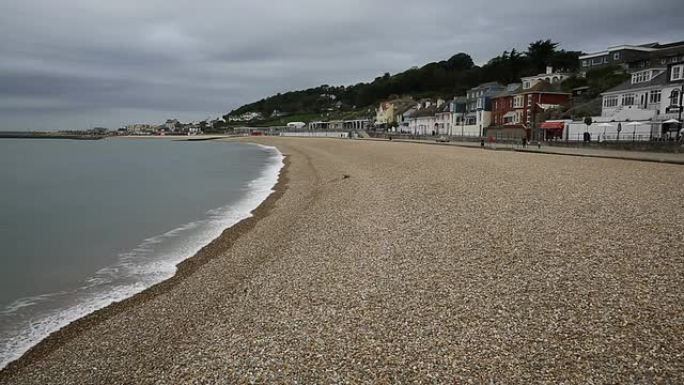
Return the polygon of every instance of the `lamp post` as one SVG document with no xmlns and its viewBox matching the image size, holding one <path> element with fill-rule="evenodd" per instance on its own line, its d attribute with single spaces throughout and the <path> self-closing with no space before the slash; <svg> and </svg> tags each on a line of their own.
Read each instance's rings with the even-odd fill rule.
<svg viewBox="0 0 684 385">
<path fill-rule="evenodd" d="M 677 134 L 678 135 L 680 134 L 679 133 L 682 129 L 682 110 L 684 106 L 684 81 L 683 81 L 680 89 L 679 98 L 679 112 L 678 110 L 679 130 Z"/>
<path fill-rule="evenodd" d="M 463 110 L 462 120 L 461 124 L 462 128 L 462 132 L 461 139 L 463 139 L 464 135 L 465 120 L 466 118 L 468 107 L 468 97 L 466 96 L 465 102 Z M 467 96 L 467 91 L 466 94 Z"/>
<path fill-rule="evenodd" d="M 617 132 L 617 142 L 621 141 L 620 140 L 620 134 L 622 130 L 622 123 L 620 123 L 622 122 L 618 123 Z"/>
</svg>

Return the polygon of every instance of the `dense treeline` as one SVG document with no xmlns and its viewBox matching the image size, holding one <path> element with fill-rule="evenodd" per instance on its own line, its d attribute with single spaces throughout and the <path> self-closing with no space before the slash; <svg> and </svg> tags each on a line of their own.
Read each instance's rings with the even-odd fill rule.
<svg viewBox="0 0 684 385">
<path fill-rule="evenodd" d="M 351 110 L 364 106 L 374 105 L 395 95 L 410 95 L 416 97 L 424 97 L 464 95 L 466 90 L 484 82 L 497 81 L 503 84 L 519 81 L 521 77 L 542 73 L 547 65 L 563 71 L 574 72 L 578 70 L 580 52 L 558 49 L 559 44 L 548 40 L 541 40 L 530 44 L 525 52 L 505 51 L 482 66 L 475 65 L 471 57 L 465 53 L 459 53 L 444 61 L 430 63 L 420 68 L 414 68 L 392 76 L 388 72 L 369 83 L 360 83 L 356 85 L 332 87 L 327 85 L 309 89 L 278 94 L 244 106 L 232 111 L 229 115 L 236 116 L 246 112 L 259 112 L 268 117 L 275 110 L 292 114 L 311 113 L 319 113 L 332 110 Z"/>
</svg>

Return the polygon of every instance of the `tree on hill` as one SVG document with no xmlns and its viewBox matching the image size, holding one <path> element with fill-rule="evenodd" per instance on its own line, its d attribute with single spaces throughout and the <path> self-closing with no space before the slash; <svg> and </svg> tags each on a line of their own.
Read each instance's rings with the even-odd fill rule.
<svg viewBox="0 0 684 385">
<path fill-rule="evenodd" d="M 533 70 L 536 73 L 540 73 L 544 72 L 545 68 L 552 60 L 556 53 L 556 49 L 560 43 L 553 42 L 549 39 L 545 40 L 541 40 L 534 42 L 529 45 L 526 53 L 526 57 L 529 63 L 529 68 Z"/>
<path fill-rule="evenodd" d="M 446 61 L 446 69 L 454 71 L 459 71 L 468 70 L 474 67 L 474 63 L 472 59 L 468 54 L 464 53 L 458 53 Z"/>
<path fill-rule="evenodd" d="M 490 60 L 487 64 L 482 67 L 482 77 L 483 81 L 497 81 L 504 84 L 510 83 L 518 81 L 521 77 L 526 75 L 529 71 L 527 61 L 524 55 L 513 49 L 509 52 L 505 51 L 500 55 Z"/>
</svg>

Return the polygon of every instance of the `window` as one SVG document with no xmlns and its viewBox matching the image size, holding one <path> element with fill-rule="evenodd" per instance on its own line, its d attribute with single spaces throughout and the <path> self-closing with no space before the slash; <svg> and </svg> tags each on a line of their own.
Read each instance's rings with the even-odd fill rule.
<svg viewBox="0 0 684 385">
<path fill-rule="evenodd" d="M 679 106 L 680 102 L 679 91 L 680 90 L 676 89 L 672 91 L 670 95 L 670 106 Z"/>
<path fill-rule="evenodd" d="M 517 96 L 514 98 L 513 107 L 515 108 L 519 108 L 523 107 L 524 101 L 524 96 L 520 95 L 521 96 Z"/>
<path fill-rule="evenodd" d="M 589 65 L 589 61 L 587 60 L 583 60 L 582 62 L 582 66 L 584 67 L 588 67 Z"/>
<path fill-rule="evenodd" d="M 622 105 L 625 106 L 631 106 L 635 104 L 635 95 L 630 93 L 631 94 L 626 94 L 622 95 Z"/>
<path fill-rule="evenodd" d="M 618 103 L 618 98 L 616 95 L 612 95 L 610 96 L 606 96 L 604 97 L 603 106 L 607 108 L 616 107 L 617 107 Z"/>
<path fill-rule="evenodd" d="M 661 91 L 659 90 L 653 90 L 655 91 L 651 91 L 650 94 L 649 102 L 653 104 L 662 102 L 661 101 Z"/>
<path fill-rule="evenodd" d="M 531 86 L 531 82 L 529 81 L 524 81 L 523 88 L 524 89 L 529 89 Z"/>
<path fill-rule="evenodd" d="M 680 65 L 672 66 L 671 77 L 671 81 L 683 80 L 684 78 L 684 64 Z"/>
<path fill-rule="evenodd" d="M 515 117 L 515 122 L 517 123 L 521 123 L 522 121 L 523 113 L 521 111 L 517 111 Z"/>
<path fill-rule="evenodd" d="M 613 60 L 619 60 L 620 58 L 620 52 L 615 52 L 613 55 Z"/>
<path fill-rule="evenodd" d="M 603 59 L 603 63 L 605 64 L 609 63 L 609 59 L 608 56 L 605 56 Z"/>
<path fill-rule="evenodd" d="M 599 65 L 603 63 L 603 57 L 600 57 L 592 59 L 592 64 L 595 65 Z"/>
<path fill-rule="evenodd" d="M 651 77 L 651 71 L 639 71 L 641 72 L 637 72 L 632 75 L 632 84 L 646 82 L 650 81 Z"/>
</svg>

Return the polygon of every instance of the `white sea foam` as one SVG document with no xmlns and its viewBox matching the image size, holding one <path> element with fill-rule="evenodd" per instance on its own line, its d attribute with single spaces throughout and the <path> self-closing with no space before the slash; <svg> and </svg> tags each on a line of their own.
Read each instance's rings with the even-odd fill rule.
<svg viewBox="0 0 684 385">
<path fill-rule="evenodd" d="M 259 177 L 248 184 L 245 196 L 237 203 L 211 210 L 207 214 L 207 218 L 189 223 L 163 234 L 146 239 L 134 249 L 120 255 L 117 264 L 99 270 L 78 289 L 20 299 L 0 310 L 0 369 L 19 357 L 50 334 L 76 320 L 113 303 L 130 297 L 160 282 L 170 278 L 175 274 L 177 264 L 194 254 L 221 234 L 223 230 L 251 216 L 253 211 L 271 194 L 278 180 L 284 157 L 275 147 L 256 145 L 271 154 L 271 158 Z"/>
</svg>

